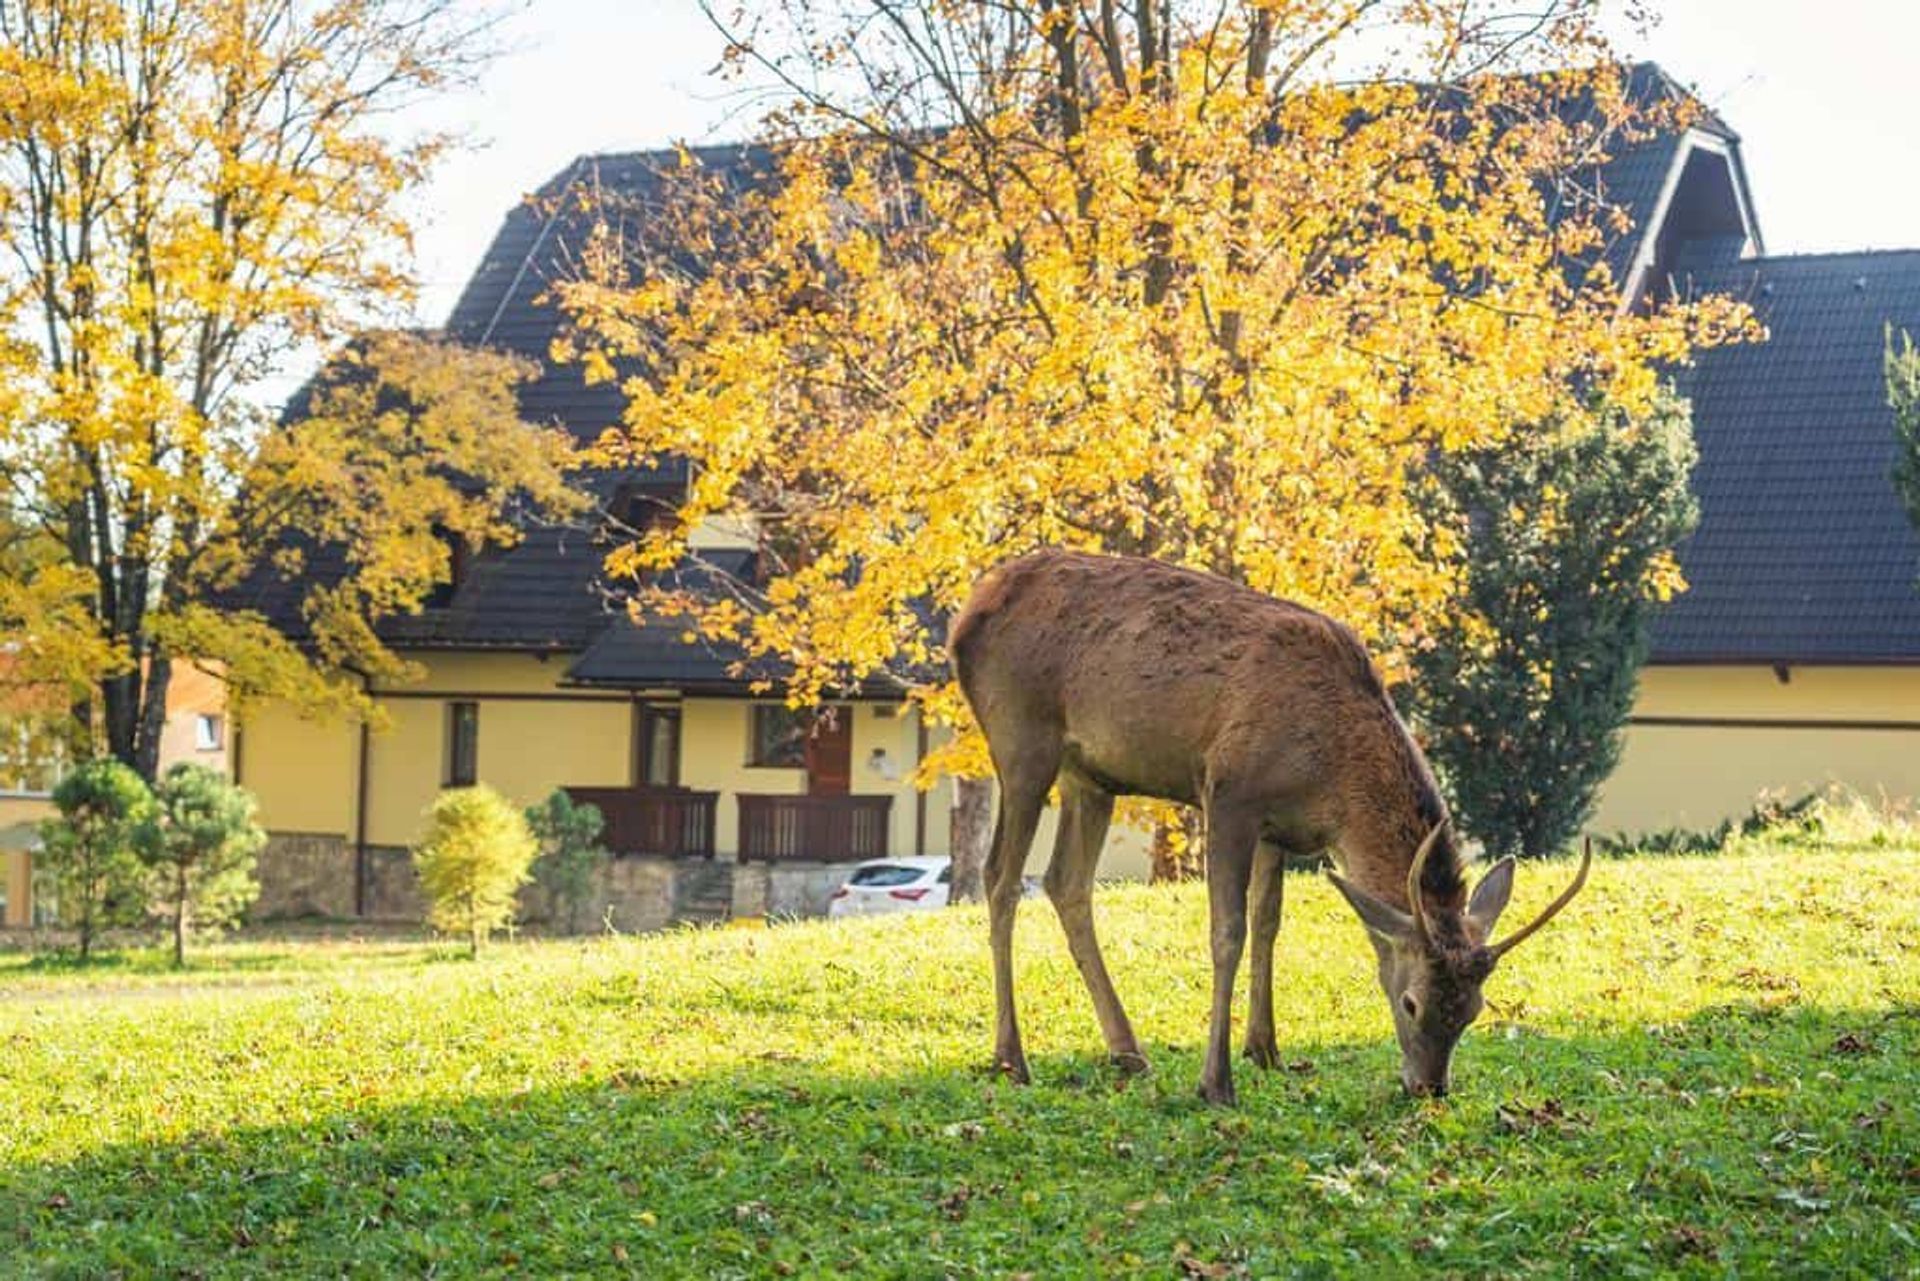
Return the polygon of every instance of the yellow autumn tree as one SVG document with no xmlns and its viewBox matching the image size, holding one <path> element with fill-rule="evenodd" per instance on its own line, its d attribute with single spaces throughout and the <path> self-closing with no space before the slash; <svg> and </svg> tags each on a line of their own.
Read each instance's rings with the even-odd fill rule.
<svg viewBox="0 0 1920 1281">
<path fill-rule="evenodd" d="M 611 463 L 683 456 L 694 477 L 679 518 L 613 555 L 610 568 L 640 581 L 687 553 L 685 533 L 716 515 L 761 521 L 764 579 L 693 599 L 642 588 L 642 607 L 687 610 L 702 628 L 788 660 L 796 702 L 891 671 L 929 716 L 962 730 L 943 764 L 977 776 L 983 767 L 941 652 L 942 623 L 988 565 L 1043 543 L 1134 553 L 1201 567 L 1349 621 L 1396 668 L 1453 585 L 1408 481 L 1435 452 L 1491 448 L 1511 429 L 1604 402 L 1641 407 L 1658 390 L 1660 366 L 1738 329 L 1741 314 L 1721 303 L 1623 310 L 1603 251 L 1625 228 L 1579 181 L 1640 130 L 1671 124 L 1685 103 L 1632 101 L 1582 2 L 1512 7 L 1471 0 L 1230 0 L 1226 3 L 926 0 L 787 0 L 746 30 L 727 27 L 730 67 L 782 96 L 764 131 L 765 180 L 704 171 L 690 156 L 651 199 L 644 242 L 622 242 L 610 217 L 565 296 L 581 323 L 568 348 L 596 378 L 622 378 L 630 408 L 601 451 Z"/>
<path fill-rule="evenodd" d="M 0 462 L 8 524 L 32 532 L 42 554 L 0 565 L 0 612 L 10 631 L 10 676 L 71 690 L 83 750 L 103 748 L 152 776 L 172 664 L 182 656 L 219 665 L 239 686 L 310 699 L 350 700 L 348 682 L 327 679 L 327 660 L 383 658 L 371 627 L 379 612 L 415 603 L 447 556 L 435 528 L 474 537 L 498 524 L 504 494 L 527 484 L 550 492 L 557 448 L 519 422 L 510 396 L 517 365 L 394 335 L 362 342 L 352 356 L 364 379 L 389 391 L 353 405 L 337 399 L 325 422 L 286 435 L 272 427 L 261 389 L 293 358 L 340 347 L 359 328 L 388 323 L 412 292 L 405 201 L 446 143 L 398 133 L 393 111 L 466 76 L 486 54 L 487 18 L 452 0 L 7 0 L 0 4 Z M 206 603 L 250 573 L 296 571 L 324 537 L 341 546 L 328 590 L 306 600 L 321 668 L 257 618 L 214 611 Z M 505 434 L 458 457 L 476 468 L 457 485 L 419 482 L 420 463 L 485 429 Z M 413 464 L 374 456 L 381 443 L 401 445 Z M 290 458 L 293 439 L 315 452 Z"/>
</svg>

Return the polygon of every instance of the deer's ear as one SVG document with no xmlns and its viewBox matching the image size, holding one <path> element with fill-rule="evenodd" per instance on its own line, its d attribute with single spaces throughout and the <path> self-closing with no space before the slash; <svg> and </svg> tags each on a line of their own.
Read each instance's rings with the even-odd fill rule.
<svg viewBox="0 0 1920 1281">
<path fill-rule="evenodd" d="M 1336 873 L 1328 872 L 1328 879 L 1341 893 L 1368 929 L 1376 935 L 1389 942 L 1401 942 L 1416 936 L 1414 920 L 1409 914 L 1382 902 L 1352 885 Z"/>
<path fill-rule="evenodd" d="M 1480 880 L 1473 891 L 1468 905 L 1467 914 L 1480 929 L 1482 938 L 1490 937 L 1497 920 L 1508 904 L 1512 892 L 1515 861 L 1511 855 L 1496 863 Z"/>
</svg>

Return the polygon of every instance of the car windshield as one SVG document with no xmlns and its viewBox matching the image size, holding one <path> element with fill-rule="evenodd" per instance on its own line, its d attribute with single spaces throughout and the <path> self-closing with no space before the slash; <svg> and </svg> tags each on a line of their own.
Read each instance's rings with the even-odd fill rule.
<svg viewBox="0 0 1920 1281">
<path fill-rule="evenodd" d="M 860 868 L 850 879 L 849 884 L 860 887 L 887 887 L 907 885 L 919 880 L 924 873 L 924 869 L 895 865 L 880 865 Z"/>
</svg>

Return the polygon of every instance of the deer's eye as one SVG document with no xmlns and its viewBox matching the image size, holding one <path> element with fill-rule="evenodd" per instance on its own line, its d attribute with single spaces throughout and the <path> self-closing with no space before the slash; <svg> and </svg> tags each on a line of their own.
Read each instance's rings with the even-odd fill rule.
<svg viewBox="0 0 1920 1281">
<path fill-rule="evenodd" d="M 1420 1014 L 1420 1003 L 1411 991 L 1402 994 L 1401 1002 L 1402 1008 L 1409 1017 L 1417 1021 Z"/>
</svg>

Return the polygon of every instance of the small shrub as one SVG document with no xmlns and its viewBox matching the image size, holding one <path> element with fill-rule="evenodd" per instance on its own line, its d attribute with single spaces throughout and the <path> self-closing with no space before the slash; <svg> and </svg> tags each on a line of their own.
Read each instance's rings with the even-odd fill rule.
<svg viewBox="0 0 1920 1281">
<path fill-rule="evenodd" d="M 186 939 L 191 929 L 215 930 L 235 923 L 260 893 L 255 867 L 267 837 L 255 822 L 255 799 L 218 771 L 185 761 L 170 768 L 155 792 L 159 810 L 159 838 L 149 842 L 144 852 L 152 872 L 152 899 L 159 913 L 170 920 L 176 966 L 184 965 Z"/>
<path fill-rule="evenodd" d="M 545 801 L 528 809 L 525 815 L 540 852 L 532 868 L 533 877 L 546 893 L 570 933 L 578 933 L 580 915 L 591 895 L 596 872 L 608 861 L 609 854 L 599 841 L 605 822 L 597 806 L 577 804 L 562 790 L 555 790 Z"/>
<path fill-rule="evenodd" d="M 477 956 L 486 937 L 510 920 L 517 891 L 526 881 L 537 846 L 524 814 L 492 788 L 482 785 L 443 792 L 427 811 L 427 832 L 412 854 L 429 905 L 427 919 L 433 927 L 449 933 L 465 933 L 472 955 Z"/>
<path fill-rule="evenodd" d="M 57 784 L 51 795 L 59 816 L 42 822 L 39 864 L 53 882 L 59 922 L 77 931 L 80 959 L 88 959 L 97 932 L 112 925 L 137 923 L 144 914 L 141 853 L 157 836 L 155 799 L 142 777 L 122 762 L 111 758 L 84 761 Z"/>
<path fill-rule="evenodd" d="M 1920 829 L 1910 809 L 1836 785 L 1784 805 L 1777 798 L 1763 797 L 1753 813 L 1726 837 L 1725 849 L 1739 852 L 1761 846 L 1818 849 L 1920 848 Z"/>
</svg>

